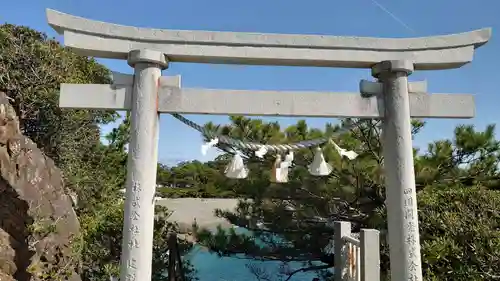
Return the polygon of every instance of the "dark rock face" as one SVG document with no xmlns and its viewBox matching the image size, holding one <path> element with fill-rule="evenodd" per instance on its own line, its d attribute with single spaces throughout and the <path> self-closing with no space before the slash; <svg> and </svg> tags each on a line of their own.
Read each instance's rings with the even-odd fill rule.
<svg viewBox="0 0 500 281">
<path fill-rule="evenodd" d="M 79 230 L 79 224 L 73 208 L 71 199 L 65 192 L 60 170 L 54 165 L 53 161 L 45 156 L 32 141 L 21 134 L 18 120 L 5 95 L 0 92 L 0 248 L 0 281 L 16 280 L 21 281 L 64 280 L 81 280 L 74 271 L 78 258 L 72 251 L 74 241 L 78 240 Z"/>
</svg>

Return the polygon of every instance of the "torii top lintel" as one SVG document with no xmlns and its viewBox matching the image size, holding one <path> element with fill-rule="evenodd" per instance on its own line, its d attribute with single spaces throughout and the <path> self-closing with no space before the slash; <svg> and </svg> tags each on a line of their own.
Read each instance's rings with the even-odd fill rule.
<svg viewBox="0 0 500 281">
<path fill-rule="evenodd" d="M 433 70 L 457 68 L 473 60 L 474 49 L 484 44 L 491 38 L 491 28 L 486 28 L 464 33 L 416 38 L 382 38 L 279 34 L 170 30 L 132 27 L 91 20 L 47 9 L 48 23 L 59 33 L 64 35 L 65 45 L 73 49 L 79 54 L 103 58 L 126 59 L 129 52 L 134 49 L 150 49 L 162 52 L 167 56 L 169 61 L 210 63 L 235 64 L 305 66 L 359 68 L 371 68 L 374 64 L 386 60 L 411 60 L 415 69 L 426 70 Z"/>
</svg>

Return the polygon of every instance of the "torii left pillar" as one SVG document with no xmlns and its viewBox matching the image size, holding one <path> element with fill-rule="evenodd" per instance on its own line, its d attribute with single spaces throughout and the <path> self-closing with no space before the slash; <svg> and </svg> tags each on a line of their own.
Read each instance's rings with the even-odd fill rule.
<svg viewBox="0 0 500 281">
<path fill-rule="evenodd" d="M 128 150 L 128 158 L 124 218 L 122 252 L 120 270 L 120 281 L 138 281 L 151 280 L 154 218 L 154 202 L 158 156 L 158 135 L 159 127 L 158 104 L 158 95 L 159 81 L 162 70 L 168 67 L 168 63 L 164 54 L 156 51 L 146 50 L 132 50 L 128 56 L 128 64 L 135 69 L 134 76 L 131 115 L 130 140 Z"/>
</svg>

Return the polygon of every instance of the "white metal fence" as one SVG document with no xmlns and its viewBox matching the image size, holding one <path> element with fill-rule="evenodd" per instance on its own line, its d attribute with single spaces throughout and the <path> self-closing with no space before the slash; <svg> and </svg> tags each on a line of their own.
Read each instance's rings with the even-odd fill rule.
<svg viewBox="0 0 500 281">
<path fill-rule="evenodd" d="M 349 236 L 344 236 L 342 238 L 347 247 L 347 266 L 348 264 L 347 273 L 347 277 L 349 281 L 361 281 L 361 274 L 360 251 L 360 242 L 359 240 Z"/>
<path fill-rule="evenodd" d="M 372 229 L 361 229 L 359 239 L 352 237 L 351 232 L 351 224 L 348 222 L 334 222 L 335 234 L 334 240 L 335 246 L 335 281 L 380 281 L 380 260 L 379 231 Z"/>
</svg>

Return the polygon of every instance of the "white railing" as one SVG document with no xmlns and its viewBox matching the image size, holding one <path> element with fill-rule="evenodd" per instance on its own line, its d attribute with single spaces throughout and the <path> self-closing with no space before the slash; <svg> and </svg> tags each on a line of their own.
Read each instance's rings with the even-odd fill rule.
<svg viewBox="0 0 500 281">
<path fill-rule="evenodd" d="M 361 273 L 360 250 L 360 242 L 359 240 L 349 236 L 344 236 L 342 238 L 347 247 L 347 262 L 348 266 L 347 271 L 347 279 L 350 281 L 361 281 Z"/>
<path fill-rule="evenodd" d="M 335 232 L 334 240 L 335 252 L 335 281 L 380 281 L 380 262 L 379 239 L 379 231 L 372 229 L 361 229 L 359 239 L 357 239 L 351 236 L 351 224 L 348 222 L 334 222 Z"/>
</svg>

